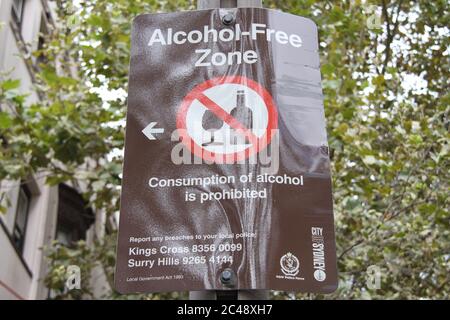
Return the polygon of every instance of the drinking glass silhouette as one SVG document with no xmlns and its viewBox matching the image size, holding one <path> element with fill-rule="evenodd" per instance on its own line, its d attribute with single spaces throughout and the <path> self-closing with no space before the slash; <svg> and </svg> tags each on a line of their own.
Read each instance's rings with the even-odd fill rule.
<svg viewBox="0 0 450 320">
<path fill-rule="evenodd" d="M 216 131 L 222 128 L 223 124 L 223 120 L 222 120 L 210 110 L 207 110 L 203 116 L 202 121 L 202 127 L 206 130 L 210 132 L 211 132 L 211 141 L 203 143 L 202 146 L 219 146 L 223 145 L 223 143 L 215 141 L 215 135 Z"/>
</svg>

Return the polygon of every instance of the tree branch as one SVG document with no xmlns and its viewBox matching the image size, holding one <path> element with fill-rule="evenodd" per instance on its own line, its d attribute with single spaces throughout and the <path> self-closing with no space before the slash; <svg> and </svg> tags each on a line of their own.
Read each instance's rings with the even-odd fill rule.
<svg viewBox="0 0 450 320">
<path fill-rule="evenodd" d="M 399 23 L 399 19 L 398 19 L 403 1 L 404 0 L 399 0 L 396 11 L 396 17 L 391 31 L 391 23 L 387 5 L 386 0 L 382 0 L 382 13 L 386 22 L 387 35 L 385 47 L 386 46 L 385 58 L 383 65 L 381 74 L 385 74 L 389 61 L 391 57 L 392 50 L 391 49 L 391 45 L 395 36 L 397 32 Z"/>
</svg>

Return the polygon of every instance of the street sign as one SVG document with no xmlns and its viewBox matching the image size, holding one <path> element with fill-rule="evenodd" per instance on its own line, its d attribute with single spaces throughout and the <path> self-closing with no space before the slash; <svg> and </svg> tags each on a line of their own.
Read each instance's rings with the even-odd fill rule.
<svg viewBox="0 0 450 320">
<path fill-rule="evenodd" d="M 241 8 L 140 15 L 133 23 L 125 154 L 115 284 L 120 293 L 179 291 L 265 289 L 328 293 L 337 289 L 337 277 L 330 170 L 319 64 L 317 28 L 312 20 L 276 11 L 258 8 Z"/>
</svg>

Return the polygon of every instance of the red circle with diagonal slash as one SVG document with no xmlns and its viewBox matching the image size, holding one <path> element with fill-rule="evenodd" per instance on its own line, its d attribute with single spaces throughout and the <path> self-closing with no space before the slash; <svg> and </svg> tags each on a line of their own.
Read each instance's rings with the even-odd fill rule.
<svg viewBox="0 0 450 320">
<path fill-rule="evenodd" d="M 223 164 L 231 164 L 241 160 L 244 160 L 264 150 L 271 141 L 278 127 L 278 114 L 275 103 L 270 93 L 258 83 L 248 78 L 241 76 L 226 76 L 212 79 L 204 82 L 194 88 L 183 100 L 177 115 L 177 126 L 181 140 L 193 154 L 208 161 Z M 236 130 L 241 130 L 241 133 L 248 137 L 252 146 L 242 151 L 225 154 L 212 152 L 199 145 L 188 135 L 186 123 L 187 112 L 195 100 L 197 100 L 212 111 L 232 128 Z M 268 114 L 268 123 L 264 135 L 258 138 L 249 130 L 244 127 L 239 127 L 239 122 L 202 93 L 206 90 L 222 84 L 238 84 L 246 86 L 258 93 L 265 103 Z M 212 104 L 212 106 L 205 105 L 205 98 L 207 104 Z M 211 110 L 211 106 L 216 109 Z"/>
</svg>

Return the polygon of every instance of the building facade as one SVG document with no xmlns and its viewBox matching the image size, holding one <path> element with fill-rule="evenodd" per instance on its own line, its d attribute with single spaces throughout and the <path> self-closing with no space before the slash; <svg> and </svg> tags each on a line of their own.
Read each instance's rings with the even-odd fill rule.
<svg viewBox="0 0 450 320">
<path fill-rule="evenodd" d="M 0 181 L 0 189 L 6 192 L 9 204 L 7 212 L 0 215 L 0 299 L 47 299 L 50 293 L 42 281 L 47 271 L 47 262 L 43 248 L 49 247 L 55 239 L 66 244 L 83 239 L 89 243 L 102 232 L 102 215 L 94 213 L 87 208 L 77 189 L 68 185 L 50 186 L 45 184 L 45 177 L 36 175 L 21 181 Z M 43 44 L 45 33 L 56 31 L 57 26 L 54 3 L 46 0 L 0 0 L 0 72 L 12 79 L 21 79 L 20 91 L 29 95 L 27 104 L 39 102 L 40 97 L 33 89 L 36 69 L 32 66 L 37 62 L 31 53 Z M 96 277 L 101 281 L 97 284 L 99 296 L 102 291 L 101 275 Z M 0 106 L 3 110 L 8 106 Z"/>
</svg>

